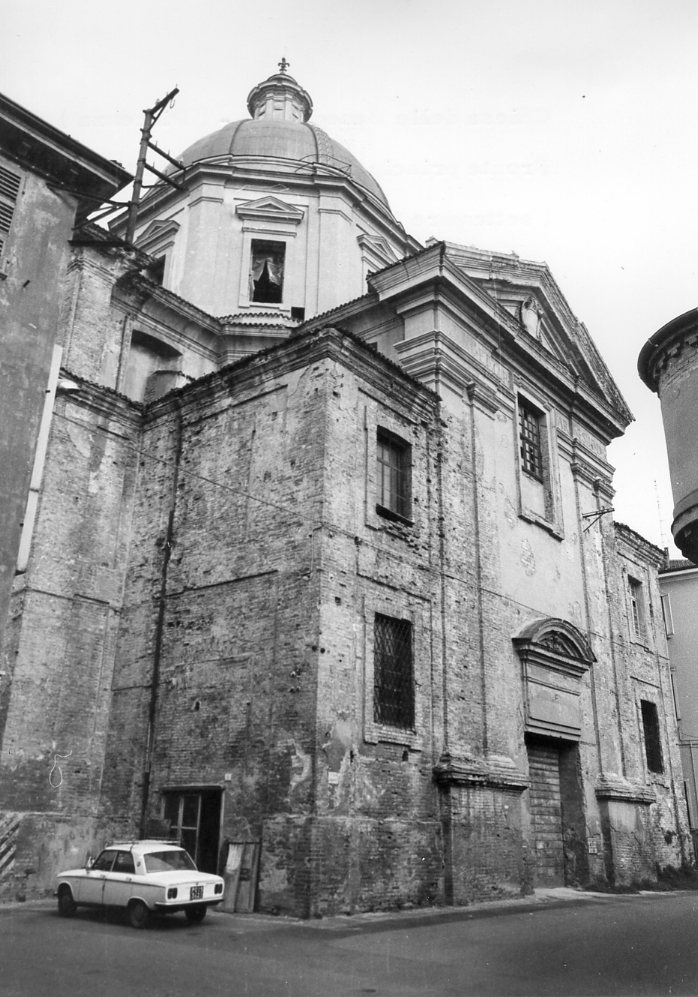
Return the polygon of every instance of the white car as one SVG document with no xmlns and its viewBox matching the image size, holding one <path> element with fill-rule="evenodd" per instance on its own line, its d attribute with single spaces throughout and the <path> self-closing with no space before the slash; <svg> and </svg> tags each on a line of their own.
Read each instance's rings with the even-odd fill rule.
<svg viewBox="0 0 698 997">
<path fill-rule="evenodd" d="M 58 911 L 61 916 L 72 917 L 79 906 L 125 908 L 130 924 L 136 928 L 145 928 L 152 913 L 162 914 L 183 911 L 190 922 L 201 922 L 205 917 L 208 907 L 223 902 L 224 882 L 220 876 L 198 871 L 189 854 L 182 848 L 169 842 L 153 840 L 118 842 L 104 849 L 93 862 L 88 862 L 85 867 L 61 872 L 57 878 L 55 894 L 58 900 Z"/>
</svg>

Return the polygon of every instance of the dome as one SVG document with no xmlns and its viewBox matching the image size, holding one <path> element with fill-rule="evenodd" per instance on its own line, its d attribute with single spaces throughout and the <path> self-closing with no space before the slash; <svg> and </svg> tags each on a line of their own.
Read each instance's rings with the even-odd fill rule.
<svg viewBox="0 0 698 997">
<path fill-rule="evenodd" d="M 375 179 L 347 149 L 318 127 L 307 122 L 312 113 L 312 102 L 309 95 L 283 70 L 252 89 L 247 102 L 252 118 L 233 122 L 199 140 L 185 150 L 179 157 L 186 167 L 205 161 L 229 158 L 257 161 L 265 158 L 289 161 L 298 170 L 300 164 L 323 167 L 326 175 L 345 175 L 369 192 L 389 211 L 388 199 Z"/>
<path fill-rule="evenodd" d="M 295 163 L 316 164 L 326 167 L 328 173 L 343 173 L 370 192 L 386 209 L 390 210 L 386 196 L 377 181 L 347 149 L 318 127 L 308 123 L 283 120 L 247 119 L 231 123 L 191 145 L 178 158 L 188 167 L 203 161 L 228 157 L 242 159 L 275 158 Z"/>
</svg>

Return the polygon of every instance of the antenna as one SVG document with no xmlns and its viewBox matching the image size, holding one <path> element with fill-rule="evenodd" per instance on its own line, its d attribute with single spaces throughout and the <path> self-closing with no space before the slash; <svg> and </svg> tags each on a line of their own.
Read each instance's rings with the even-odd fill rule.
<svg viewBox="0 0 698 997">
<path fill-rule="evenodd" d="M 152 129 L 169 103 L 171 108 L 180 89 L 176 87 L 152 107 L 144 110 L 144 122 L 141 132 L 141 141 L 131 197 L 128 208 L 128 215 L 125 239 L 128 243 L 133 243 L 142 188 L 144 172 L 147 170 L 169 185 L 181 190 L 185 189 L 182 185 L 146 162 L 147 153 L 149 148 L 167 160 L 178 169 L 184 170 L 184 164 L 174 159 L 167 153 L 157 147 L 151 140 Z"/>
<path fill-rule="evenodd" d="M 661 547 L 668 550 L 668 545 L 662 512 L 661 504 L 657 480 L 654 478 L 654 487 L 657 509 L 659 534 Z"/>
</svg>

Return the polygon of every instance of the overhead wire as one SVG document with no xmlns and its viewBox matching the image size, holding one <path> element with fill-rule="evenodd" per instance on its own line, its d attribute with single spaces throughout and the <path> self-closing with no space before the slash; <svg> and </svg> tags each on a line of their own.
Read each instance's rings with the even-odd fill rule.
<svg viewBox="0 0 698 997">
<path fill-rule="evenodd" d="M 337 524 L 318 520 L 289 505 L 274 501 L 200 473 L 180 465 L 179 478 L 190 478 L 211 485 L 238 497 L 247 499 L 280 512 L 291 515 L 298 523 L 306 523 L 311 529 L 311 533 L 323 529 L 343 536 L 361 546 L 404 564 L 404 555 L 392 551 Z M 141 459 L 146 458 L 174 470 L 175 462 L 138 447 L 123 436 L 111 433 L 120 444 Z M 442 578 L 464 585 L 472 584 L 472 577 L 427 565 L 423 566 L 423 573 L 437 579 Z M 508 604 L 533 612 L 537 609 L 492 589 L 481 586 L 482 593 L 500 599 Z M 104 428 L 75 419 L 60 412 L 55 412 L 54 416 L 85 430 L 97 429 L 106 432 Z M 602 631 L 590 628 L 590 633 L 597 639 L 607 641 L 615 647 L 626 647 L 626 642 Z M 422 594 L 414 593 L 423 599 Z"/>
</svg>

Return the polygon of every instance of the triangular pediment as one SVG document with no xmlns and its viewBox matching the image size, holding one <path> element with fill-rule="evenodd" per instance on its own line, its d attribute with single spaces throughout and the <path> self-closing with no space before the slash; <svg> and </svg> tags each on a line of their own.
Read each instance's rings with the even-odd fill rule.
<svg viewBox="0 0 698 997">
<path fill-rule="evenodd" d="M 137 246 L 147 252 L 151 250 L 153 246 L 158 245 L 164 242 L 173 240 L 180 227 L 179 223 L 172 218 L 156 220 L 149 224 L 138 236 L 136 242 Z"/>
<path fill-rule="evenodd" d="M 398 257 L 390 244 L 384 237 L 374 234 L 370 234 L 364 232 L 357 237 L 357 241 L 367 262 L 369 263 L 369 269 L 376 271 L 397 261 Z"/>
<path fill-rule="evenodd" d="M 267 195 L 260 198 L 236 205 L 236 214 L 241 218 L 267 221 L 272 220 L 298 225 L 303 218 L 304 212 L 293 205 L 271 195 Z"/>
<path fill-rule="evenodd" d="M 544 296 L 535 289 L 527 287 L 509 289 L 499 295 L 498 302 L 515 318 L 523 333 L 530 337 L 562 361 L 566 361 L 565 345 L 556 329 L 556 324 Z"/>
<path fill-rule="evenodd" d="M 584 326 L 571 311 L 547 264 L 520 259 L 516 254 L 499 254 L 447 243 L 445 247 L 446 258 L 490 296 L 497 307 L 502 308 L 514 319 L 517 336 L 535 350 L 543 350 L 573 372 L 593 391 L 612 402 L 629 421 L 632 417 L 611 375 Z"/>
</svg>

